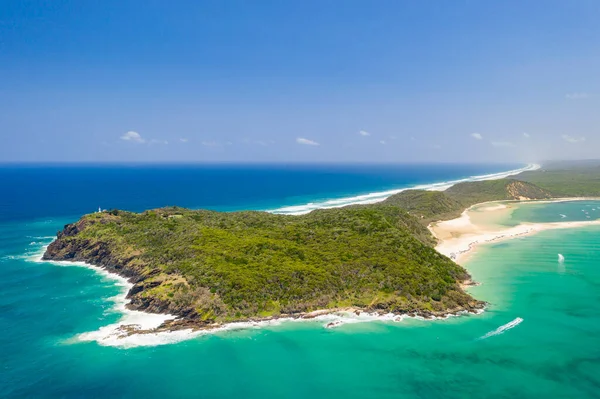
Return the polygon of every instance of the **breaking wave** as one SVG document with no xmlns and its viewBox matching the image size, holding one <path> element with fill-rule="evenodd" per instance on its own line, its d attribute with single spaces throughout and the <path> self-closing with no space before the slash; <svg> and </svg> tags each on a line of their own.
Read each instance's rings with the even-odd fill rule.
<svg viewBox="0 0 600 399">
<path fill-rule="evenodd" d="M 325 209 L 342 207 L 350 205 L 365 204 L 370 204 L 380 202 L 393 195 L 409 189 L 419 189 L 433 191 L 443 191 L 458 183 L 470 181 L 479 181 L 499 179 L 523 172 L 539 169 L 540 165 L 534 164 L 530 164 L 525 167 L 519 169 L 503 172 L 485 175 L 473 176 L 462 179 L 444 182 L 407 187 L 379 192 L 371 193 L 343 198 L 333 199 L 293 206 L 287 206 L 267 211 L 276 214 L 298 215 L 305 214 L 317 209 Z"/>
<path fill-rule="evenodd" d="M 466 311 L 447 315 L 443 317 L 433 317 L 428 319 L 418 316 L 361 312 L 360 315 L 350 311 L 342 311 L 320 315 L 310 318 L 284 318 L 261 321 L 237 322 L 230 323 L 208 330 L 197 330 L 187 329 L 171 331 L 148 332 L 158 327 L 166 321 L 176 319 L 176 315 L 164 314 L 157 314 L 128 309 L 126 306 L 129 302 L 126 296 L 133 284 L 125 278 L 99 267 L 84 262 L 43 260 L 42 257 L 50 242 L 48 240 L 39 242 L 29 247 L 25 253 L 17 258 L 36 263 L 46 262 L 61 267 L 83 267 L 94 271 L 121 288 L 120 293 L 108 299 L 113 305 L 107 312 L 121 314 L 120 318 L 114 323 L 102 326 L 95 330 L 80 333 L 63 342 L 67 344 L 74 344 L 84 342 L 95 342 L 100 345 L 116 347 L 125 349 L 143 346 L 155 346 L 176 343 L 205 335 L 237 330 L 264 328 L 292 322 L 319 323 L 325 328 L 332 328 L 344 325 L 377 321 L 382 322 L 401 322 L 406 319 L 427 320 L 442 320 L 468 314 Z M 474 313 L 482 313 L 483 308 Z M 54 237 L 39 237 L 45 239 Z"/>
</svg>

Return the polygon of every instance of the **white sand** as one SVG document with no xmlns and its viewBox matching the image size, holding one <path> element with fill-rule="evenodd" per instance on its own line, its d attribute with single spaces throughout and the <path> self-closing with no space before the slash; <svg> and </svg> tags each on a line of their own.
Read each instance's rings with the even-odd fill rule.
<svg viewBox="0 0 600 399">
<path fill-rule="evenodd" d="M 568 222 L 534 223 L 523 223 L 513 227 L 509 227 L 473 222 L 472 214 L 484 212 L 491 218 L 497 217 L 499 212 L 513 212 L 506 203 L 493 205 L 491 202 L 489 206 L 482 207 L 481 203 L 468 209 L 458 218 L 452 220 L 433 223 L 428 227 L 440 242 L 435 249 L 459 263 L 479 244 L 509 239 L 526 235 L 534 234 L 540 231 L 554 229 L 562 229 L 600 225 L 600 220 Z M 555 201 L 535 201 L 523 202 L 519 204 L 544 203 L 579 200 L 581 199 L 559 199 Z"/>
<path fill-rule="evenodd" d="M 64 262 L 48 261 L 58 266 L 75 266 L 89 268 L 115 281 L 117 285 L 123 287 L 122 293 L 112 299 L 115 303 L 113 310 L 122 314 L 121 319 L 116 323 L 102 327 L 97 330 L 80 334 L 71 342 L 94 341 L 101 345 L 129 348 L 140 346 L 153 346 L 179 342 L 202 335 L 226 331 L 279 325 L 284 322 L 321 322 L 324 327 L 331 323 L 338 325 L 376 321 L 392 321 L 399 322 L 408 318 L 424 319 L 418 316 L 414 317 L 404 315 L 368 313 L 363 312 L 358 315 L 350 311 L 342 311 L 324 314 L 316 312 L 314 318 L 285 318 L 256 322 L 245 322 L 231 323 L 208 330 L 199 330 L 195 331 L 191 329 L 151 333 L 129 334 L 123 330 L 123 326 L 134 327 L 141 330 L 151 330 L 159 326 L 165 321 L 175 319 L 173 315 L 156 314 L 130 310 L 125 306 L 128 302 L 126 295 L 132 285 L 128 280 L 101 268 L 82 262 Z M 439 252 L 454 258 L 458 262 L 478 244 L 516 237 L 549 229 L 569 228 L 593 225 L 600 225 L 600 220 L 577 222 L 562 222 L 539 224 L 522 224 L 511 228 L 495 227 L 473 222 L 471 215 L 502 216 L 502 213 L 511 212 L 513 208 L 507 202 L 497 203 L 479 204 L 467 210 L 457 219 L 432 224 L 430 228 L 434 235 L 440 239 L 440 243 L 436 248 Z M 564 201 L 573 201 L 578 199 L 569 198 L 555 201 L 532 201 L 527 203 L 538 203 Z M 40 262 L 46 246 L 34 257 L 33 261 Z M 446 319 L 455 315 L 430 319 Z"/>
</svg>

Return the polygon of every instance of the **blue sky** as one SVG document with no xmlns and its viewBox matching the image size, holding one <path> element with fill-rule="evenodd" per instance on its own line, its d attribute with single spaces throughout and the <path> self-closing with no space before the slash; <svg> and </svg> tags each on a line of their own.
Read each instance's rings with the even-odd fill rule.
<svg viewBox="0 0 600 399">
<path fill-rule="evenodd" d="M 181 162 L 323 162 L 532 161 L 551 158 L 597 158 L 600 147 L 600 4 L 597 0 L 465 1 L 365 1 L 343 0 L 317 1 L 14 1 L 0 3 L 0 161 Z"/>
</svg>

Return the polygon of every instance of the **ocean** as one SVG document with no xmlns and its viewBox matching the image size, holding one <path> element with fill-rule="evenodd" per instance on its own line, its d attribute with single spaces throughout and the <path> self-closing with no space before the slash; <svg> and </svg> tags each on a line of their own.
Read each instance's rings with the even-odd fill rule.
<svg viewBox="0 0 600 399">
<path fill-rule="evenodd" d="M 101 344 L 93 338 L 107 326 L 120 321 L 124 284 L 109 276 L 84 267 L 37 261 L 41 252 L 62 226 L 99 207 L 138 210 L 168 205 L 224 210 L 257 209 L 283 213 L 301 213 L 317 208 L 376 201 L 399 189 L 416 186 L 442 188 L 455 181 L 517 169 L 523 165 L 170 165 L 8 165 L 0 166 L 0 179 L 3 189 L 0 203 L 0 398 L 492 398 L 600 398 L 600 296 L 600 229 L 596 226 L 565 230 L 547 230 L 537 234 L 477 247 L 466 266 L 480 286 L 468 288 L 474 296 L 490 303 L 483 314 L 431 321 L 410 319 L 345 324 L 335 329 L 323 329 L 323 321 L 287 322 L 275 325 L 217 332 L 174 343 L 168 339 L 148 345 L 126 347 Z M 600 201 L 588 201 L 529 205 L 518 208 L 505 223 L 589 220 L 600 218 Z"/>
</svg>

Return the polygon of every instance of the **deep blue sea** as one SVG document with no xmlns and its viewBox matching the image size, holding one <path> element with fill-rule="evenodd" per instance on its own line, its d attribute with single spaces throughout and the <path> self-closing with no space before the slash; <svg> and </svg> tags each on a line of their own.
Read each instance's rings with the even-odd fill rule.
<svg viewBox="0 0 600 399">
<path fill-rule="evenodd" d="M 517 169 L 525 166 L 512 164 L 476 165 L 445 164 L 397 165 L 225 165 L 0 165 L 0 179 L 3 193 L 0 197 L 0 221 L 13 220 L 27 220 L 65 216 L 78 217 L 83 214 L 96 211 L 100 207 L 107 209 L 115 208 L 136 211 L 171 205 L 227 211 L 240 210 L 269 210 L 289 206 L 303 206 L 312 210 L 309 204 L 341 199 L 345 203 L 361 202 L 355 196 L 375 193 L 375 197 L 382 197 L 381 192 L 424 184 L 441 183 Z"/>
<path fill-rule="evenodd" d="M 491 303 L 485 314 L 434 321 L 371 322 L 344 325 L 329 331 L 318 322 L 293 323 L 210 334 L 175 343 L 134 347 L 110 346 L 85 338 L 122 318 L 119 304 L 124 288 L 108 276 L 87 268 L 38 261 L 39 255 L 63 225 L 99 208 L 118 208 L 136 211 L 169 205 L 222 210 L 255 209 L 298 214 L 315 208 L 376 201 L 396 190 L 413 186 L 444 187 L 447 182 L 516 169 L 524 165 L 435 165 L 4 165 L 0 169 L 0 398 L 340 398 L 600 398 L 600 297 L 600 252 L 598 227 L 549 231 L 480 248 L 466 266 L 481 286 L 470 289 L 475 296 Z M 528 221 L 586 220 L 600 218 L 600 201 L 539 204 L 514 213 L 513 217 Z M 557 263 L 557 252 L 565 255 L 565 263 Z"/>
</svg>

